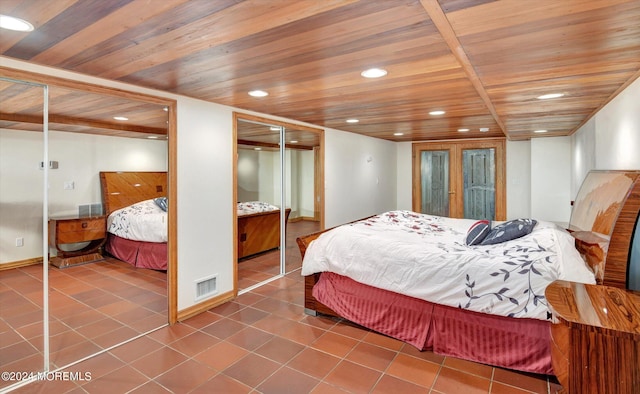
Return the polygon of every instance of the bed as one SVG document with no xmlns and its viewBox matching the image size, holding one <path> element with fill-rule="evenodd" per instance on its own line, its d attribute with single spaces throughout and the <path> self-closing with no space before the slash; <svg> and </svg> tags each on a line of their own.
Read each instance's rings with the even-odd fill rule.
<svg viewBox="0 0 640 394">
<path fill-rule="evenodd" d="M 105 244 L 105 250 L 117 259 L 127 262 L 136 267 L 158 270 L 167 270 L 167 227 L 168 221 L 166 209 L 167 177 L 167 172 L 100 172 L 100 178 L 103 202 L 107 219 L 107 240 Z"/>
<path fill-rule="evenodd" d="M 257 201 L 237 202 L 237 251 L 238 259 L 242 259 L 280 247 L 280 208 L 265 202 Z M 286 207 L 285 212 L 285 231 L 291 209 Z"/>
<path fill-rule="evenodd" d="M 625 287 L 626 283 L 626 266 L 634 225 L 640 210 L 640 172 L 594 171 L 587 176 L 576 199 L 568 231 L 552 223 L 538 222 L 530 233 L 515 240 L 493 245 L 467 246 L 464 239 L 473 222 L 425 216 L 405 211 L 390 212 L 297 239 L 303 258 L 302 273 L 305 277 L 305 312 L 314 315 L 319 313 L 344 318 L 365 327 L 406 342 L 422 350 L 430 349 L 439 354 L 511 369 L 542 374 L 552 374 L 550 333 L 551 319 L 544 295 L 544 287 L 557 278 Z M 413 260 L 425 257 L 438 267 L 434 270 L 424 269 L 430 279 L 419 276 L 424 268 Z M 406 242 L 407 237 L 419 241 L 429 252 L 422 256 L 420 250 Z M 412 278 L 424 286 L 412 290 L 404 287 Z M 469 252 L 479 254 L 479 266 L 472 265 Z M 383 246 L 377 233 L 383 234 L 391 245 Z M 394 260 L 394 254 L 412 256 L 407 260 Z M 371 277 L 381 277 L 382 282 L 372 285 Z M 517 278 L 524 279 L 524 286 L 514 284 Z M 437 250 L 452 260 L 432 254 Z M 489 279 L 497 279 L 496 285 L 489 286 Z M 377 260 L 384 261 L 382 266 L 374 265 Z M 378 255 L 386 255 L 387 259 L 379 260 Z"/>
</svg>

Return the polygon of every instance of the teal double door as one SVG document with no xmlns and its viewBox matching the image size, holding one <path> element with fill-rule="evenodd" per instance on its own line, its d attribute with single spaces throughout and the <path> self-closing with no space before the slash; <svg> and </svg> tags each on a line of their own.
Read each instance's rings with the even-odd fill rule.
<svg viewBox="0 0 640 394">
<path fill-rule="evenodd" d="M 504 171 L 504 139 L 488 139 L 486 140 L 467 140 L 431 143 L 414 143 L 413 148 L 413 211 L 447 217 L 477 219 L 504 220 L 506 215 Z"/>
</svg>

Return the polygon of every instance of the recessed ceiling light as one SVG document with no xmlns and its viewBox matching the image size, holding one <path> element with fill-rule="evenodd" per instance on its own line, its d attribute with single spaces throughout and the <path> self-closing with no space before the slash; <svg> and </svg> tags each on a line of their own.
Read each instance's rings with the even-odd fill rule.
<svg viewBox="0 0 640 394">
<path fill-rule="evenodd" d="M 157 139 L 160 137 L 156 136 L 149 136 L 146 138 L 151 139 Z"/>
<path fill-rule="evenodd" d="M 248 94 L 253 97 L 264 97 L 268 96 L 268 92 L 261 90 L 253 90 L 248 93 Z"/>
<path fill-rule="evenodd" d="M 459 127 L 458 132 L 467 132 L 471 130 L 468 128 L 460 128 Z"/>
<path fill-rule="evenodd" d="M 168 112 L 168 107 L 164 106 L 166 107 L 163 107 L 163 111 Z"/>
<path fill-rule="evenodd" d="M 271 126 L 270 129 L 272 131 L 280 131 L 280 127 L 276 126 Z"/>
<path fill-rule="evenodd" d="M 30 23 L 22 19 L 0 14 L 0 28 L 16 31 L 25 32 L 29 32 L 34 30 L 34 26 Z"/>
<path fill-rule="evenodd" d="M 491 129 L 484 127 L 483 128 L 479 128 L 479 131 L 482 132 L 487 132 Z"/>
<path fill-rule="evenodd" d="M 387 75 L 387 71 L 383 69 L 377 68 L 373 68 L 365 70 L 360 75 L 366 78 L 378 78 Z"/>
<path fill-rule="evenodd" d="M 259 151 L 261 151 L 263 149 L 259 147 L 255 147 L 254 150 Z"/>
<path fill-rule="evenodd" d="M 546 130 L 543 129 L 539 130 L 535 130 L 534 133 L 545 133 L 548 131 Z"/>
<path fill-rule="evenodd" d="M 397 132 L 392 135 L 397 136 L 401 136 L 405 134 L 401 132 Z"/>
<path fill-rule="evenodd" d="M 346 122 L 349 123 L 357 123 L 360 121 L 357 119 L 347 119 Z"/>
<path fill-rule="evenodd" d="M 545 94 L 537 97 L 537 99 L 541 100 L 552 99 L 562 97 L 564 96 L 564 93 L 551 93 L 549 94 Z"/>
<path fill-rule="evenodd" d="M 130 120 L 126 117 L 122 116 L 114 116 L 113 119 L 121 121 L 125 121 Z"/>
<path fill-rule="evenodd" d="M 429 115 L 436 116 L 440 115 L 444 115 L 446 112 L 442 110 L 437 110 L 429 112 Z"/>
<path fill-rule="evenodd" d="M 291 140 L 290 143 L 295 144 L 299 143 L 298 142 L 297 140 Z"/>
</svg>

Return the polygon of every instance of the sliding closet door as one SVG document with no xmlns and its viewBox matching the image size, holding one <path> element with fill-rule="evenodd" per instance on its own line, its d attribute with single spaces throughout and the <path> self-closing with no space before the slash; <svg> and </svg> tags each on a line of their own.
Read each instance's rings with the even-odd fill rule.
<svg viewBox="0 0 640 394">
<path fill-rule="evenodd" d="M 44 121 L 46 90 L 45 86 L 0 78 L 0 98 L 2 117 L 0 125 L 0 372 L 38 372 L 44 370 L 46 355 L 46 303 L 44 297 L 46 285 L 46 264 L 42 264 L 43 254 L 47 241 L 43 217 L 46 217 L 46 199 L 45 174 L 48 170 L 39 165 L 46 159 L 46 129 Z M 22 380 L 9 378 L 0 380 L 0 391 Z"/>
</svg>

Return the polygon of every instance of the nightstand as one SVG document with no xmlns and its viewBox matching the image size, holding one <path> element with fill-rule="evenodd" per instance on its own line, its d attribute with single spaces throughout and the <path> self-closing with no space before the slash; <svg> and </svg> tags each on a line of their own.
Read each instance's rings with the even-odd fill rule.
<svg viewBox="0 0 640 394">
<path fill-rule="evenodd" d="M 49 219 L 49 245 L 57 250 L 57 256 L 50 259 L 50 262 L 57 267 L 62 268 L 75 265 L 99 261 L 104 259 L 100 251 L 106 240 L 106 216 L 90 216 L 86 217 L 70 216 L 65 217 L 53 217 Z M 68 250 L 63 245 L 79 243 L 84 243 L 89 242 L 86 246 L 76 250 Z"/>
<path fill-rule="evenodd" d="M 547 287 L 545 294 L 550 309 L 559 322 L 551 327 L 552 362 L 555 374 L 567 393 L 637 393 L 640 388 L 640 293 L 603 285 L 591 285 L 562 281 L 556 281 Z"/>
</svg>

